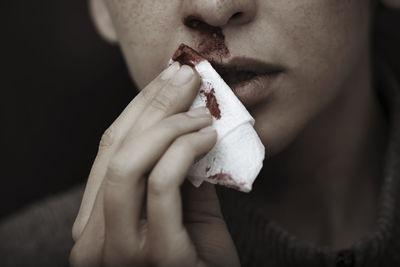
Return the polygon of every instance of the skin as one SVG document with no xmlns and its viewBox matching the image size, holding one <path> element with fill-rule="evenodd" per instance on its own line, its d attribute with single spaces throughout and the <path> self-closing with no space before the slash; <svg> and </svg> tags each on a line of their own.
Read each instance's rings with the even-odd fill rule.
<svg viewBox="0 0 400 267">
<path fill-rule="evenodd" d="M 285 69 L 276 88 L 265 101 L 249 109 L 256 121 L 255 128 L 267 150 L 268 158 L 251 195 L 265 214 L 299 237 L 317 244 L 341 248 L 349 245 L 374 228 L 379 182 L 386 141 L 386 120 L 372 86 L 370 36 L 374 5 L 364 0 L 341 1 L 319 0 L 268 0 L 204 1 L 176 0 L 163 1 L 131 0 L 91 0 L 92 17 L 99 31 L 105 39 L 118 44 L 121 48 L 134 81 L 141 91 L 103 136 L 88 182 L 80 210 L 72 231 L 76 243 L 71 253 L 71 264 L 75 266 L 129 264 L 145 265 L 150 262 L 159 266 L 238 265 L 238 257 L 221 215 L 213 186 L 205 185 L 196 190 L 188 184 L 179 190 L 192 163 L 214 145 L 217 136 L 214 131 L 196 132 L 212 122 L 208 113 L 194 119 L 185 113 L 195 96 L 199 81 L 196 72 L 185 85 L 176 86 L 171 83 L 181 70 L 167 71 L 175 74 L 165 80 L 159 75 L 178 45 L 183 42 L 196 47 L 198 35 L 182 23 L 189 16 L 198 17 L 205 23 L 222 28 L 228 48 L 232 56 L 244 56 L 282 65 Z M 148 180 L 147 195 L 147 221 L 139 221 L 139 215 L 146 176 Z M 400 1 L 393 0 L 384 2 L 394 7 L 399 5 Z M 240 11 L 241 16 L 232 16 Z"/>
</svg>

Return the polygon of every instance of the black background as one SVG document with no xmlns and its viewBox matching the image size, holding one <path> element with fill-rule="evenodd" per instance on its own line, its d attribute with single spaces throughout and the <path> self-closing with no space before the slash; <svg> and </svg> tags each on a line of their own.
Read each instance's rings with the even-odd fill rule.
<svg viewBox="0 0 400 267">
<path fill-rule="evenodd" d="M 1 70 L 1 115 L 0 148 L 1 153 L 0 216 L 4 216 L 32 201 L 63 190 L 86 179 L 97 150 L 97 145 L 103 132 L 112 122 L 135 95 L 136 90 L 129 77 L 118 48 L 107 44 L 96 34 L 89 17 L 85 0 L 54 1 L 56 0 L 24 1 L 2 1 L 1 14 Z"/>
<path fill-rule="evenodd" d="M 90 21 L 85 0 L 58 1 L 54 0 L 28 1 L 3 1 L 0 5 L 1 12 L 0 75 L 1 96 L 0 167 L 0 218 L 20 209 L 33 201 L 64 190 L 86 180 L 97 150 L 97 145 L 103 132 L 137 93 L 129 77 L 118 48 L 107 44 L 98 37 Z M 400 48 L 400 13 L 382 9 L 377 16 L 380 23 L 377 28 L 375 46 L 395 70 L 400 70 L 400 61 L 398 56 Z"/>
</svg>

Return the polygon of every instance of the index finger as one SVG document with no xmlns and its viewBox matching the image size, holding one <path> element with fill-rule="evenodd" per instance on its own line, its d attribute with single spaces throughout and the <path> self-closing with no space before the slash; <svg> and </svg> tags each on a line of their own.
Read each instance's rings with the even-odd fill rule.
<svg viewBox="0 0 400 267">
<path fill-rule="evenodd" d="M 111 136 L 103 136 L 103 139 L 108 139 L 108 140 L 101 140 L 100 146 L 116 146 L 115 141 L 120 140 L 127 134 L 129 130 L 143 112 L 153 100 L 155 96 L 159 93 L 161 88 L 165 87 L 168 83 L 170 78 L 174 77 L 174 74 L 178 72 L 180 68 L 180 64 L 177 62 L 175 62 L 162 72 L 142 90 L 139 93 L 127 106 L 118 117 L 111 125 L 107 130 L 111 129 Z M 110 138 L 113 140 L 109 140 Z"/>
<path fill-rule="evenodd" d="M 138 119 L 134 130 L 135 132 L 147 129 L 164 118 L 171 115 L 188 110 L 198 92 L 200 85 L 200 78 L 197 72 L 191 67 L 184 64 L 175 74 L 173 78 L 169 81 L 149 103 L 148 107 L 144 110 Z"/>
</svg>

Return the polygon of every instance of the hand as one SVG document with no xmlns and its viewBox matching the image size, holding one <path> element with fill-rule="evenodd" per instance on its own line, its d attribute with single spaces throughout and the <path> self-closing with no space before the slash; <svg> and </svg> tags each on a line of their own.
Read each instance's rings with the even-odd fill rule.
<svg viewBox="0 0 400 267">
<path fill-rule="evenodd" d="M 71 266 L 238 266 L 239 262 L 234 245 L 223 220 L 214 186 L 206 183 L 197 189 L 189 184 L 182 185 L 189 170 L 193 163 L 213 147 L 217 138 L 216 131 L 209 127 L 213 120 L 205 108 L 197 109 L 195 113 L 187 111 L 198 91 L 200 82 L 199 76 L 192 68 L 174 63 L 140 92 L 106 131 L 101 139 L 97 156 L 91 170 L 79 212 L 73 227 L 73 236 L 75 243 L 70 256 Z M 144 196 L 146 196 L 146 219 L 140 217 Z"/>
</svg>

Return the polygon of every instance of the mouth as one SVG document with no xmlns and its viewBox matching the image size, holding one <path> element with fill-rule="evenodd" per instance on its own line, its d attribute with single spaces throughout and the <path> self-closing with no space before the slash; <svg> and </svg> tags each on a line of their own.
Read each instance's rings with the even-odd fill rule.
<svg viewBox="0 0 400 267">
<path fill-rule="evenodd" d="M 233 86 L 238 84 L 247 82 L 259 76 L 268 76 L 270 77 L 275 76 L 284 71 L 284 69 L 282 66 L 275 64 L 268 64 L 257 60 L 244 58 L 235 58 L 226 64 L 221 64 L 214 61 L 210 61 L 215 70 L 216 70 L 229 86 Z"/>
<path fill-rule="evenodd" d="M 276 90 L 279 85 L 281 78 L 286 71 L 284 67 L 278 64 L 265 63 L 265 62 L 255 59 L 242 57 L 235 57 L 228 59 L 219 58 L 219 62 L 200 54 L 185 44 L 181 44 L 175 53 L 172 59 L 181 63 L 182 64 L 186 64 L 192 67 L 204 59 L 208 60 L 221 77 L 227 84 L 242 103 L 248 108 L 264 101 L 272 92 Z"/>
<path fill-rule="evenodd" d="M 262 101 L 271 94 L 276 83 L 285 71 L 283 66 L 276 64 L 268 64 L 255 59 L 243 58 L 235 58 L 224 64 L 222 64 L 211 61 L 210 62 L 214 68 L 220 75 L 246 107 L 252 106 Z"/>
</svg>

